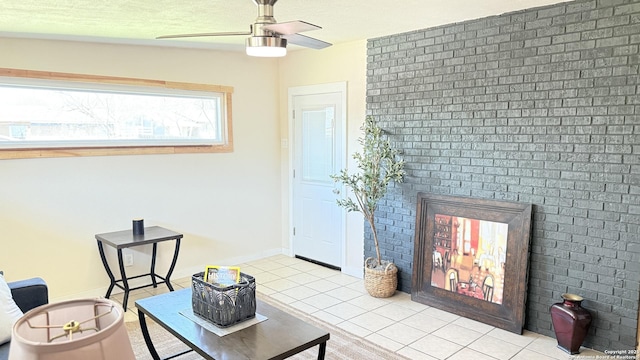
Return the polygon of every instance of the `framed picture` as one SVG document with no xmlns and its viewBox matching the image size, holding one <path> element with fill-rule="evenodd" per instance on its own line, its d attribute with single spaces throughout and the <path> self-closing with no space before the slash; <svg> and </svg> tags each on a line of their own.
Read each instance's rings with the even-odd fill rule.
<svg viewBox="0 0 640 360">
<path fill-rule="evenodd" d="M 425 304 L 519 334 L 523 328 L 527 290 L 528 262 L 532 209 L 530 204 L 419 193 L 418 196 L 411 300 Z"/>
</svg>

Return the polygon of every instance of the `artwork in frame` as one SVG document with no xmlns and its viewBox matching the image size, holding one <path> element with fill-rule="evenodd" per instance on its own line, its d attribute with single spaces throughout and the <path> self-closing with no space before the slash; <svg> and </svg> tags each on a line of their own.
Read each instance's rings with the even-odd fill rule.
<svg viewBox="0 0 640 360">
<path fill-rule="evenodd" d="M 412 286 L 411 296 L 413 300 L 425 304 L 516 333 L 521 335 L 524 322 L 530 235 L 532 219 L 532 205 L 505 201 L 418 193 Z"/>
</svg>

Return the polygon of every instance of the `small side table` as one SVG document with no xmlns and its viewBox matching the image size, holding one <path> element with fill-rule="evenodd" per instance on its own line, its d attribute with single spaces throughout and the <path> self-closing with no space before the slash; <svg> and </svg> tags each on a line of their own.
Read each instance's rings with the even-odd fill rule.
<svg viewBox="0 0 640 360">
<path fill-rule="evenodd" d="M 158 226 L 146 227 L 143 235 L 133 235 L 132 229 L 94 235 L 97 241 L 98 248 L 102 262 L 111 282 L 105 297 L 108 298 L 116 285 L 124 291 L 123 306 L 125 312 L 127 309 L 127 303 L 130 291 L 152 286 L 156 288 L 158 283 L 157 278 L 166 284 L 170 291 L 174 290 L 170 282 L 170 277 L 174 270 L 179 252 L 180 242 L 184 235 Z M 129 277 L 127 277 L 123 260 L 122 249 L 149 244 L 153 245 L 152 251 L 150 273 Z M 155 273 L 155 266 L 157 250 L 157 242 L 175 240 L 175 246 L 174 255 L 168 271 L 165 277 L 160 276 Z M 116 280 L 114 275 L 109 266 L 104 252 L 103 243 L 113 247 L 117 250 L 118 261 L 121 279 Z M 129 287 L 128 280 L 138 278 L 150 275 L 151 283 L 133 288 Z"/>
</svg>

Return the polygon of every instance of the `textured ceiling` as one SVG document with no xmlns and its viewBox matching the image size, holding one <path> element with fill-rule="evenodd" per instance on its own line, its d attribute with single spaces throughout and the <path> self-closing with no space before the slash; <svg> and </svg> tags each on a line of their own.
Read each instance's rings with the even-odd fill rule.
<svg viewBox="0 0 640 360">
<path fill-rule="evenodd" d="M 243 51 L 244 47 L 244 36 L 197 38 L 182 40 L 155 40 L 156 36 L 171 34 L 248 30 L 257 15 L 257 8 L 251 0 L 108 0 L 2 0 L 0 6 L 0 37 L 19 37 L 159 45 L 212 48 Z M 334 44 L 377 37 L 493 15 L 561 2 L 565 0 L 314 0 L 280 0 L 274 7 L 274 15 L 277 21 L 304 20 L 324 28 L 305 34 Z"/>
</svg>

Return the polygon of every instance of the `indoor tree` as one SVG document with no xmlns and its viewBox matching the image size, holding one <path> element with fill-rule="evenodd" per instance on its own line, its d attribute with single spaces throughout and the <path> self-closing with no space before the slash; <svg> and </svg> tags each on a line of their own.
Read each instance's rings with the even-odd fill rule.
<svg viewBox="0 0 640 360">
<path fill-rule="evenodd" d="M 361 153 L 357 152 L 352 156 L 357 164 L 358 171 L 350 175 L 347 169 L 343 169 L 337 174 L 330 177 L 335 181 L 343 184 L 352 191 L 353 197 L 338 199 L 337 204 L 349 211 L 357 211 L 362 213 L 370 226 L 373 236 L 377 259 L 376 267 L 382 265 L 378 236 L 375 224 L 375 212 L 379 202 L 386 194 L 388 186 L 391 181 L 402 183 L 404 172 L 404 161 L 397 157 L 398 151 L 392 147 L 388 139 L 383 136 L 383 131 L 375 122 L 372 116 L 367 116 L 361 129 L 364 136 L 358 139 L 363 148 Z"/>
</svg>

